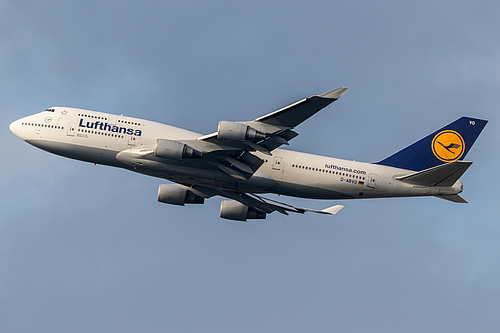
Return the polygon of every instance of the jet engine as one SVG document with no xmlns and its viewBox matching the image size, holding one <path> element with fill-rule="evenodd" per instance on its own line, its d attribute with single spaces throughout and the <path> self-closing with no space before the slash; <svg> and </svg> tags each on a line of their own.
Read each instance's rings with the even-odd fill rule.
<svg viewBox="0 0 500 333">
<path fill-rule="evenodd" d="M 265 219 L 267 215 L 266 213 L 262 212 L 233 200 L 225 200 L 221 202 L 220 213 L 220 217 L 226 219 L 240 221 L 245 221 L 248 219 Z"/>
<path fill-rule="evenodd" d="M 156 157 L 171 159 L 199 158 L 203 157 L 201 152 L 183 143 L 177 141 L 164 139 L 158 139 L 155 148 L 154 152 Z"/>
<path fill-rule="evenodd" d="M 193 204 L 204 204 L 204 198 L 195 194 L 184 187 L 178 185 L 172 184 L 160 184 L 158 192 L 158 201 L 164 203 L 176 205 Z"/>
<path fill-rule="evenodd" d="M 265 139 L 266 137 L 265 133 L 260 132 L 249 126 L 240 123 L 227 121 L 220 121 L 218 127 L 217 138 L 220 139 L 235 141 L 259 141 Z"/>
</svg>

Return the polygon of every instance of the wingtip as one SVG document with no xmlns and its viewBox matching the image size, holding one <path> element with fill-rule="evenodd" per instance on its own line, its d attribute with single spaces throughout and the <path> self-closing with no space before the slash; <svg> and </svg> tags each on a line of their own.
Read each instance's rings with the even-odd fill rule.
<svg viewBox="0 0 500 333">
<path fill-rule="evenodd" d="M 328 92 L 321 95 L 318 96 L 320 97 L 334 99 L 336 100 L 343 96 L 349 89 L 350 88 L 345 87 L 342 87 L 338 88 Z"/>
<path fill-rule="evenodd" d="M 321 210 L 321 212 L 322 212 L 333 215 L 337 214 L 344 206 L 342 205 L 337 205 Z"/>
<path fill-rule="evenodd" d="M 459 195 L 457 194 L 453 195 L 439 195 L 435 197 L 446 200 L 457 203 L 469 203 Z"/>
</svg>

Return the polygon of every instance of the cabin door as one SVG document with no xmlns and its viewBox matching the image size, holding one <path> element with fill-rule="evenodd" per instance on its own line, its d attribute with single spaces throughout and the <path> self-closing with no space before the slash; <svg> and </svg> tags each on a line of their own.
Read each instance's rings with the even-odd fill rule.
<svg viewBox="0 0 500 333">
<path fill-rule="evenodd" d="M 272 167 L 275 170 L 280 170 L 281 168 L 282 161 L 282 157 L 280 157 L 276 156 L 275 158 L 274 156 L 274 159 Z"/>
<path fill-rule="evenodd" d="M 375 174 L 369 174 L 367 187 L 374 189 L 376 188 L 377 182 L 377 175 Z"/>
<path fill-rule="evenodd" d="M 70 136 L 74 136 L 75 134 L 76 129 L 76 125 L 73 123 L 68 126 L 67 135 Z"/>
</svg>

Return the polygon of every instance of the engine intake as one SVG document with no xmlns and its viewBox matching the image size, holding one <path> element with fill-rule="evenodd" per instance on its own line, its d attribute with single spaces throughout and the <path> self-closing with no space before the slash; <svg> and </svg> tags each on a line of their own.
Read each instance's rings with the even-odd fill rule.
<svg viewBox="0 0 500 333">
<path fill-rule="evenodd" d="M 160 184 L 158 192 L 158 201 L 164 203 L 176 205 L 193 204 L 204 204 L 204 198 L 195 194 L 184 187 L 178 185 L 172 184 Z"/>
<path fill-rule="evenodd" d="M 265 139 L 266 137 L 265 133 L 260 132 L 249 126 L 240 123 L 227 121 L 220 121 L 218 127 L 217 138 L 220 139 L 235 141 L 259 141 Z"/>
<path fill-rule="evenodd" d="M 177 141 L 164 139 L 157 139 L 155 150 L 155 156 L 157 157 L 171 159 L 199 158 L 203 157 L 201 152 L 183 143 Z"/>
<path fill-rule="evenodd" d="M 220 213 L 220 217 L 226 219 L 240 221 L 245 221 L 248 219 L 265 219 L 267 215 L 266 213 L 260 211 L 242 204 L 236 201 L 232 200 L 225 200 L 221 202 Z"/>
</svg>

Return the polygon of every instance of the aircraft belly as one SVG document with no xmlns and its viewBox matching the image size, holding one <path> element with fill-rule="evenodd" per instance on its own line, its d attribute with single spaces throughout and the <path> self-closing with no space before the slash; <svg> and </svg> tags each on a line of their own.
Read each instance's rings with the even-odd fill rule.
<svg viewBox="0 0 500 333">
<path fill-rule="evenodd" d="M 348 199 L 353 198 L 353 196 L 342 192 L 322 187 L 315 186 L 314 184 L 301 184 L 283 181 L 272 180 L 264 177 L 252 177 L 247 184 L 248 186 L 247 192 L 258 193 L 274 193 L 288 196 L 315 199 Z"/>
<path fill-rule="evenodd" d="M 302 197 L 312 199 L 350 199 L 355 197 L 347 193 L 325 188 L 314 186 L 310 186 L 291 183 L 285 183 L 281 182 L 280 186 L 283 192 L 282 194 L 297 197 Z"/>
<path fill-rule="evenodd" d="M 112 166 L 123 167 L 121 163 L 116 160 L 116 156 L 117 152 L 113 150 L 94 147 L 84 146 L 48 140 L 27 140 L 28 143 L 41 149 L 64 157 L 75 159 L 87 162 L 96 163 Z"/>
</svg>

